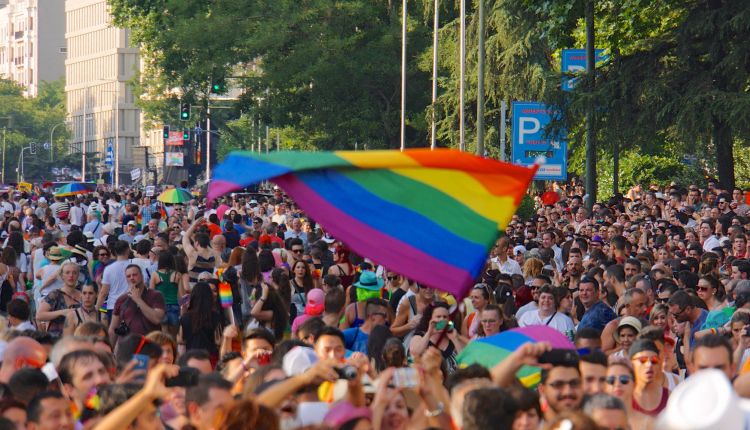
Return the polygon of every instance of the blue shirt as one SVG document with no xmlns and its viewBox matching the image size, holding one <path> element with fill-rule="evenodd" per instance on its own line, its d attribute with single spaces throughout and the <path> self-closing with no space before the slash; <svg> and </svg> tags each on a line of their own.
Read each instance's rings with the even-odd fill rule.
<svg viewBox="0 0 750 430">
<path fill-rule="evenodd" d="M 343 330 L 343 333 L 345 341 L 345 346 L 348 350 L 361 352 L 367 355 L 368 351 L 367 347 L 368 343 L 369 335 L 361 331 L 359 327 L 354 328 L 350 328 Z"/>
<path fill-rule="evenodd" d="M 609 322 L 616 318 L 616 315 L 613 310 L 602 301 L 599 301 L 586 311 L 577 328 L 577 330 L 584 328 L 595 328 L 601 332 Z"/>
<path fill-rule="evenodd" d="M 701 309 L 700 315 L 692 325 L 691 328 L 690 343 L 693 344 L 695 340 L 695 333 L 703 329 L 703 327 L 708 317 L 708 313 L 705 309 Z"/>
</svg>

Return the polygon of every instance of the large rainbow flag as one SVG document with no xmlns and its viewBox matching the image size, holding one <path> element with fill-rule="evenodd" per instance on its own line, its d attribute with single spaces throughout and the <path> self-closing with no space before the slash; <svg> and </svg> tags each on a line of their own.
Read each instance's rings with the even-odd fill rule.
<svg viewBox="0 0 750 430">
<path fill-rule="evenodd" d="M 526 168 L 449 149 L 414 149 L 401 152 L 392 150 L 317 152 L 279 152 L 268 154 L 233 152 L 214 171 L 208 194 L 209 201 L 228 193 L 265 180 L 271 180 L 284 189 L 307 213 L 355 251 L 421 284 L 463 296 L 481 271 L 490 249 L 513 215 L 535 173 L 535 168 Z"/>
</svg>

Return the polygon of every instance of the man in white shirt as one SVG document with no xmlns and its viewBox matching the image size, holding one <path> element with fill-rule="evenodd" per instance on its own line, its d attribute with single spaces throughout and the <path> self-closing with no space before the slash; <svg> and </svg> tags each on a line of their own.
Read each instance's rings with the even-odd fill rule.
<svg viewBox="0 0 750 430">
<path fill-rule="evenodd" d="M 127 241 L 119 240 L 113 244 L 113 249 L 117 260 L 111 263 L 104 269 L 102 283 L 97 302 L 97 308 L 101 308 L 106 303 L 107 312 L 111 315 L 112 310 L 114 309 L 115 303 L 120 296 L 128 291 L 129 287 L 125 274 L 125 270 L 129 264 L 133 264 L 129 260 L 130 247 Z"/>
<path fill-rule="evenodd" d="M 542 235 L 542 247 L 553 250 L 554 256 L 554 260 L 557 271 L 563 267 L 562 252 L 561 247 L 557 246 L 555 233 L 552 231 L 545 231 Z"/>
<path fill-rule="evenodd" d="M 494 252 L 495 252 L 495 256 L 491 260 L 493 267 L 495 267 L 502 273 L 512 275 L 517 274 L 521 275 L 522 273 L 520 265 L 515 260 L 508 257 L 508 250 L 510 243 L 508 237 L 504 236 L 497 240 Z"/>
<path fill-rule="evenodd" d="M 713 234 L 714 228 L 714 223 L 708 220 L 703 220 L 700 225 L 699 234 L 702 245 L 705 252 L 711 252 L 714 248 L 721 247 L 721 243 L 719 239 Z"/>
</svg>

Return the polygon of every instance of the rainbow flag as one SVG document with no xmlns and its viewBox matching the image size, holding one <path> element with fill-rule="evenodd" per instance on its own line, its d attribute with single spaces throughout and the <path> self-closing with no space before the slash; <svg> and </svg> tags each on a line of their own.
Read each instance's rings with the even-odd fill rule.
<svg viewBox="0 0 750 430">
<path fill-rule="evenodd" d="M 537 169 L 517 166 L 449 149 L 414 149 L 402 152 L 393 150 L 317 152 L 279 152 L 268 154 L 233 152 L 214 171 L 208 194 L 209 201 L 222 195 L 265 180 L 271 180 L 280 186 L 313 218 L 325 226 L 326 230 L 356 251 L 417 282 L 462 296 L 479 274 L 486 260 L 488 252 L 513 215 Z"/>
<path fill-rule="evenodd" d="M 226 282 L 220 282 L 218 286 L 219 288 L 219 295 L 220 301 L 222 308 L 226 309 L 227 308 L 231 308 L 233 303 L 233 296 L 230 284 Z"/>
</svg>

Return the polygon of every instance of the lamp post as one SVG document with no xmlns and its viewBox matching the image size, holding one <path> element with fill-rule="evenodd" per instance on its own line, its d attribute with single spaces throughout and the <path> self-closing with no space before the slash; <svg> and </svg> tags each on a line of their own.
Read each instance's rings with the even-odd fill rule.
<svg viewBox="0 0 750 430">
<path fill-rule="evenodd" d="M 50 141 L 49 139 L 50 145 L 50 162 L 54 161 L 53 160 L 54 149 L 53 142 L 53 138 L 54 132 L 57 127 L 61 125 L 68 125 L 69 121 L 66 120 L 53 126 L 51 130 L 50 131 Z"/>
<path fill-rule="evenodd" d="M 103 90 L 102 92 L 115 94 L 115 106 L 113 111 L 115 116 L 114 125 L 115 130 L 114 143 L 114 161 L 113 159 L 114 167 L 114 186 L 116 190 L 119 189 L 119 120 L 119 81 L 112 81 L 117 83 L 116 90 Z"/>
</svg>

